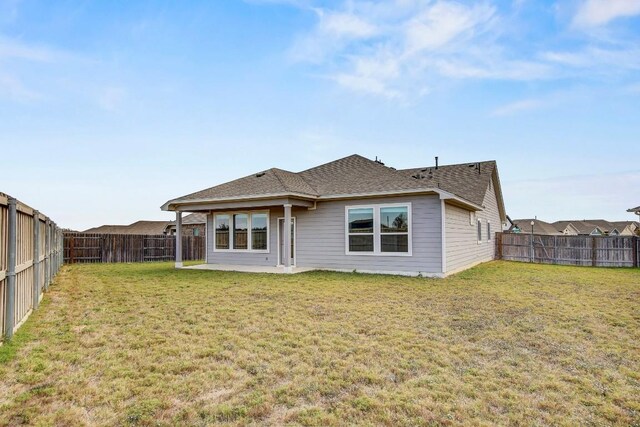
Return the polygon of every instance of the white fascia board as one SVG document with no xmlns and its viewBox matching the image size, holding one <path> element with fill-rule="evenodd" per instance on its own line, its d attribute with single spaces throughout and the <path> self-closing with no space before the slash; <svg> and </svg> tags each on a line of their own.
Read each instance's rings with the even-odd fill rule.
<svg viewBox="0 0 640 427">
<path fill-rule="evenodd" d="M 438 194 L 442 200 L 453 200 L 476 211 L 484 210 L 484 207 L 471 202 L 441 189 L 435 188 L 423 188 L 420 189 L 380 191 L 376 192 L 326 195 L 327 196 L 315 196 L 306 194 L 294 193 L 282 193 L 263 195 L 253 195 L 234 197 L 229 197 L 183 200 L 185 199 L 176 199 L 170 200 L 161 206 L 161 210 L 168 211 L 181 210 L 176 208 L 176 205 L 184 206 L 188 212 L 188 206 L 207 203 L 255 200 L 268 200 L 273 198 L 292 197 L 309 200 L 317 201 L 350 199 L 354 199 L 368 197 L 376 197 L 427 194 Z"/>
<path fill-rule="evenodd" d="M 318 198 L 316 196 L 297 193 L 273 193 L 273 194 L 224 197 L 200 199 L 171 199 L 161 206 L 161 210 L 167 211 L 180 210 L 175 208 L 175 205 L 182 205 L 187 206 L 207 203 L 211 203 L 235 201 L 262 200 L 267 200 L 277 198 L 294 197 L 303 199 L 314 200 Z"/>
</svg>

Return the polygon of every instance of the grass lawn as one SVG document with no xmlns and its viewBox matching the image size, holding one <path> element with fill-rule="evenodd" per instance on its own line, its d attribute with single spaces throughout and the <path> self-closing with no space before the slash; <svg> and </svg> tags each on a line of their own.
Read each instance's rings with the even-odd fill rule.
<svg viewBox="0 0 640 427">
<path fill-rule="evenodd" d="M 170 264 L 76 265 L 64 268 L 47 294 L 44 303 L 9 344 L 0 348 L 0 424 L 51 425 L 149 425 L 268 424 L 339 425 L 351 424 L 420 425 L 447 424 L 492 425 L 640 425 L 640 269 L 599 269 L 492 262 L 443 280 L 319 272 L 285 276 L 203 271 L 175 271 Z"/>
</svg>

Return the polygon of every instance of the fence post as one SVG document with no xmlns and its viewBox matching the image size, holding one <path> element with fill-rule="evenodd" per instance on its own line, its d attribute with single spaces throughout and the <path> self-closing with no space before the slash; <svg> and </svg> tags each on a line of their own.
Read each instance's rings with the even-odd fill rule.
<svg viewBox="0 0 640 427">
<path fill-rule="evenodd" d="M 8 253 L 7 278 L 6 283 L 7 287 L 6 294 L 5 327 L 5 336 L 8 341 L 13 337 L 13 331 L 15 324 L 15 306 L 16 262 L 17 240 L 17 200 L 13 198 L 8 198 Z"/>
<path fill-rule="evenodd" d="M 533 232 L 530 236 L 531 241 L 530 242 L 530 261 L 532 264 L 535 260 L 534 247 L 534 237 Z"/>
<path fill-rule="evenodd" d="M 40 226 L 39 213 L 36 209 L 33 213 L 34 225 L 34 252 L 33 256 L 34 282 L 33 289 L 34 287 L 33 305 L 33 309 L 36 310 L 39 304 L 40 286 Z"/>
<path fill-rule="evenodd" d="M 640 265 L 640 254 L 638 248 L 640 245 L 640 238 L 636 236 L 632 236 L 632 254 L 633 264 L 632 262 L 633 267 L 639 267 Z"/>
<path fill-rule="evenodd" d="M 49 270 L 49 283 L 47 286 L 48 288 L 53 280 L 54 272 L 53 264 L 54 260 L 53 253 L 54 241 L 54 237 L 53 233 L 54 223 L 51 221 L 49 221 L 48 233 L 49 237 L 49 249 L 48 253 L 49 257 L 49 264 L 48 262 Z"/>
<path fill-rule="evenodd" d="M 597 249 L 596 237 L 592 237 L 592 266 L 597 266 L 597 254 L 596 247 Z"/>
<path fill-rule="evenodd" d="M 49 222 L 50 222 L 49 218 L 46 218 L 45 221 L 44 238 L 45 236 L 44 259 L 44 263 L 43 267 L 44 273 L 44 281 L 43 285 L 45 291 L 46 289 L 47 291 L 50 278 L 49 262 L 50 262 L 49 256 L 50 240 L 50 236 L 48 231 L 49 229 Z"/>
</svg>

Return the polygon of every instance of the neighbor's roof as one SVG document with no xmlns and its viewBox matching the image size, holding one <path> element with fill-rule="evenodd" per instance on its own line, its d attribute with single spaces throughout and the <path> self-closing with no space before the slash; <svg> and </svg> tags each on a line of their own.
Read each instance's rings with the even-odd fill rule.
<svg viewBox="0 0 640 427">
<path fill-rule="evenodd" d="M 611 223 L 621 232 L 628 226 L 635 228 L 639 227 L 640 225 L 637 221 L 615 221 Z"/>
<path fill-rule="evenodd" d="M 640 212 L 640 206 L 636 206 L 638 207 L 628 209 L 627 212 L 632 212 L 636 213 Z"/>
<path fill-rule="evenodd" d="M 563 221 L 557 221 L 553 223 L 554 227 L 559 231 L 563 230 L 570 224 L 576 229 L 579 234 L 591 234 L 597 227 L 602 232 L 607 232 L 613 229 L 610 225 L 606 227 L 606 230 L 594 223 L 584 220 L 565 220 Z M 603 224 L 607 222 L 603 220 L 594 220 L 600 222 Z"/>
<path fill-rule="evenodd" d="M 152 235 L 159 235 L 164 233 L 166 227 L 169 223 L 169 221 L 147 221 L 141 220 L 128 225 L 105 225 L 85 230 L 84 233 L 109 234 L 129 234 Z"/>
<path fill-rule="evenodd" d="M 597 226 L 600 230 L 606 233 L 608 233 L 614 230 L 615 229 L 619 231 L 620 233 L 623 229 L 618 229 L 613 223 L 602 219 L 587 219 L 583 221 L 584 223 Z"/>
<path fill-rule="evenodd" d="M 535 222 L 534 223 L 533 228 L 533 234 L 554 235 L 558 235 L 562 234 L 561 231 L 556 229 L 553 224 L 537 219 L 516 219 L 512 220 L 513 225 L 510 231 L 512 231 L 514 227 L 518 227 L 522 233 L 531 233 L 531 221 Z"/>
<path fill-rule="evenodd" d="M 206 224 L 206 214 L 197 212 L 196 213 L 192 213 L 183 217 L 182 220 L 182 225 Z M 167 227 L 175 227 L 177 221 L 170 221 L 167 225 Z"/>
<path fill-rule="evenodd" d="M 200 191 L 171 200 L 165 204 L 165 209 L 174 204 L 198 201 L 213 201 L 225 199 L 256 197 L 294 196 L 307 198 L 312 200 L 325 198 L 354 196 L 366 194 L 390 194 L 395 192 L 439 190 L 443 190 L 477 206 L 482 206 L 488 185 L 495 173 L 497 178 L 497 167 L 495 161 L 442 166 L 437 169 L 433 166 L 401 170 L 400 171 L 356 154 L 296 173 L 273 168 Z M 502 217 L 505 217 L 503 202 L 499 185 L 499 179 L 496 179 Z"/>
</svg>

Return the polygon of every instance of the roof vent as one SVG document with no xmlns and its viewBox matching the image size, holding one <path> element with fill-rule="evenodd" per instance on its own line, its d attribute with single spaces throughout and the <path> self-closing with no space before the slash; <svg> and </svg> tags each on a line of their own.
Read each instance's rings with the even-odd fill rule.
<svg viewBox="0 0 640 427">
<path fill-rule="evenodd" d="M 381 165 L 385 165 L 384 164 L 380 158 L 379 160 L 377 156 L 376 155 L 375 162 Z"/>
<path fill-rule="evenodd" d="M 259 178 L 265 175 L 265 172 L 259 172 L 261 173 L 257 173 L 255 176 L 258 178 Z"/>
</svg>

